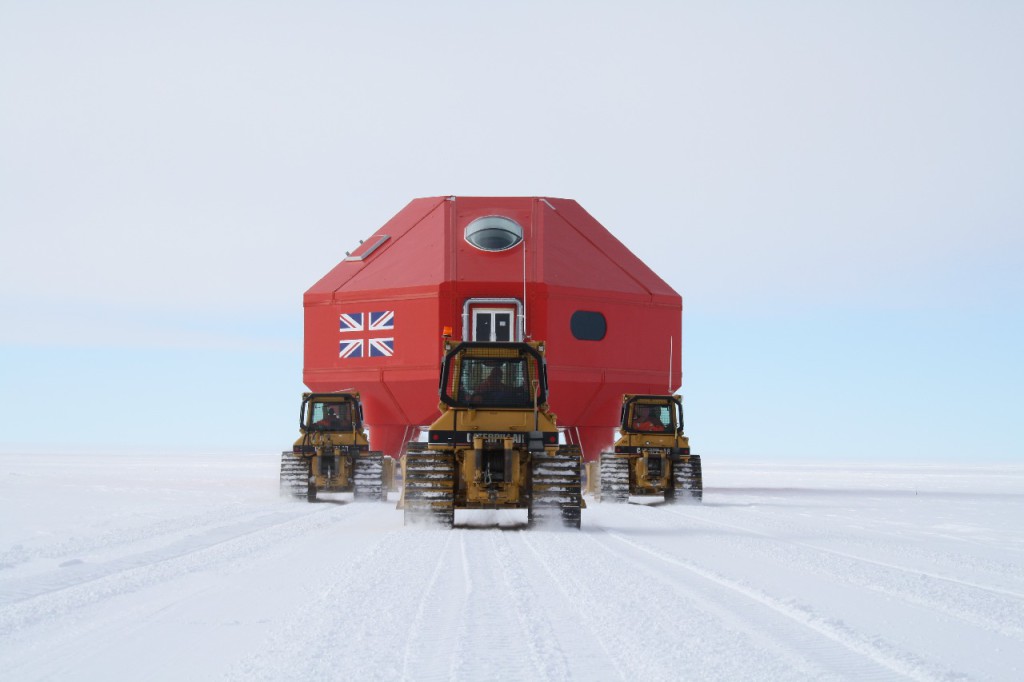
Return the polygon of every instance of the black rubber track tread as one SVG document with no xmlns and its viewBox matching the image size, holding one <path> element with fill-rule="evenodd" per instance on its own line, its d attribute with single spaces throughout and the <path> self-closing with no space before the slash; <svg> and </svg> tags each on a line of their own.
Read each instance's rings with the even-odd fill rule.
<svg viewBox="0 0 1024 682">
<path fill-rule="evenodd" d="M 307 497 L 310 473 L 310 459 L 294 455 L 291 451 L 282 452 L 280 470 L 280 495 L 301 499 Z"/>
<path fill-rule="evenodd" d="M 624 503 L 628 502 L 630 485 L 629 478 L 631 460 L 628 456 L 617 456 L 612 453 L 602 453 L 600 461 L 600 493 L 599 498 L 601 502 Z"/>
<path fill-rule="evenodd" d="M 450 529 L 454 523 L 455 473 L 455 453 L 432 451 L 422 447 L 410 447 L 406 457 L 403 500 L 404 520 L 405 525 L 417 523 L 434 523 Z"/>
<path fill-rule="evenodd" d="M 528 521 L 529 525 L 558 520 L 566 527 L 581 528 L 582 475 L 582 458 L 578 447 L 566 446 L 559 449 L 555 455 L 535 455 L 532 461 Z"/>
<path fill-rule="evenodd" d="M 675 493 L 673 501 L 677 503 L 702 503 L 702 475 L 701 460 L 699 455 L 690 455 L 687 462 L 678 462 L 673 465 L 673 478 Z"/>
<path fill-rule="evenodd" d="M 384 488 L 384 471 L 383 454 L 379 452 L 371 452 L 364 455 L 360 455 L 353 458 L 353 499 L 359 501 L 387 501 L 387 492 Z"/>
</svg>

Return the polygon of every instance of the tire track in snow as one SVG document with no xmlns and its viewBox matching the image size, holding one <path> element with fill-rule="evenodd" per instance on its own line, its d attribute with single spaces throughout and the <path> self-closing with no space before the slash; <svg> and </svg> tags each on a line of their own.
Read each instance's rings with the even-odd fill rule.
<svg viewBox="0 0 1024 682">
<path fill-rule="evenodd" d="M 811 544 L 792 540 L 737 524 L 709 519 L 673 510 L 659 509 L 673 515 L 707 524 L 730 528 L 777 542 L 784 543 L 865 563 L 871 564 L 881 567 L 905 572 L 915 576 L 922 576 L 963 586 L 1024 600 L 1024 593 L 988 585 L 984 585 L 923 570 L 880 561 L 873 559 Z"/>
<path fill-rule="evenodd" d="M 319 592 L 297 606 L 287 624 L 275 628 L 246 662 L 237 664 L 227 677 L 241 680 L 332 679 L 343 673 L 349 679 L 491 679 L 499 676 L 515 679 L 567 679 L 569 667 L 554 638 L 544 634 L 540 645 L 530 642 L 530 627 L 545 633 L 544 618 L 534 618 L 535 603 L 516 605 L 525 597 L 518 585 L 530 589 L 529 573 L 518 569 L 516 551 L 501 548 L 515 532 L 502 530 L 401 528 L 390 533 L 371 556 L 334 571 L 317 560 L 317 574 L 323 576 Z M 359 643 L 393 641 L 392 648 L 368 647 Z M 501 556 L 510 558 L 511 567 Z"/>
<path fill-rule="evenodd" d="M 894 551 L 918 557 L 923 563 L 931 565 L 957 558 L 965 565 L 964 570 L 972 574 L 987 572 L 1001 576 L 1023 576 L 1021 556 L 1011 556 L 1024 552 L 1024 539 L 1019 537 L 1016 524 L 1004 522 L 1002 529 L 977 526 L 968 533 L 942 533 L 932 526 L 915 527 L 913 523 L 902 523 L 897 531 L 891 527 L 903 510 L 898 507 L 893 509 L 883 507 L 884 511 L 870 506 L 872 498 L 867 490 L 862 497 L 852 492 L 834 499 L 834 504 L 814 507 L 812 511 L 797 512 L 792 505 L 801 506 L 796 499 L 783 497 L 764 498 L 748 494 L 749 503 L 737 505 L 707 502 L 702 506 L 705 510 L 733 516 L 744 513 L 734 510 L 727 510 L 728 506 L 744 506 L 750 512 L 756 511 L 757 521 L 771 532 L 791 533 L 796 529 L 822 532 L 823 524 L 804 525 L 807 519 L 818 519 L 820 513 L 829 519 L 829 528 L 844 531 L 843 539 L 854 543 L 869 542 L 877 547 L 881 540 L 889 540 Z M 999 507 L 998 515 L 1005 519 L 1018 518 L 1024 510 L 1024 505 Z M 942 510 L 916 511 L 931 518 L 931 514 Z M 976 529 L 987 536 L 983 539 L 973 536 Z M 935 538 L 940 538 L 954 546 L 935 543 Z M 1024 500 L 1024 495 L 1008 495 L 1010 499 Z M 668 510 L 669 506 L 643 505 Z M 1003 555 L 1001 559 L 993 558 L 992 553 Z M 914 538 L 915 544 L 907 544 L 909 538 Z M 911 528 L 915 535 L 907 536 Z"/>
<path fill-rule="evenodd" d="M 513 549 L 507 533 L 492 534 L 492 546 L 498 559 L 508 601 L 512 607 L 522 638 L 529 648 L 530 662 L 534 668 L 532 678 L 564 680 L 569 678 L 569 664 L 547 615 L 548 608 L 540 604 L 535 594 L 534 581 L 524 569 L 522 551 Z M 544 531 L 516 531 L 517 536 L 524 533 Z"/>
<path fill-rule="evenodd" d="M 98 548 L 118 547 L 118 551 L 93 558 L 87 553 L 75 553 L 76 559 L 54 566 L 47 564 L 46 568 L 27 575 L 14 576 L 4 575 L 0 583 L 0 604 L 15 603 L 104 578 L 115 573 L 174 558 L 263 529 L 267 529 L 279 524 L 296 522 L 296 517 L 301 518 L 315 514 L 315 510 L 304 510 L 297 514 L 279 509 L 268 511 L 264 508 L 237 515 L 227 520 L 221 519 L 185 529 L 177 524 L 172 524 L 172 530 L 162 535 L 151 534 L 149 541 L 133 543 L 128 539 L 128 546 L 120 547 L 120 542 Z M 283 521 L 273 521 L 281 517 L 288 517 Z"/>
<path fill-rule="evenodd" d="M 562 597 L 560 601 L 568 610 L 575 614 L 574 620 L 579 624 L 580 639 L 597 643 L 606 660 L 611 664 L 618 678 L 623 679 L 628 679 L 626 671 L 602 638 L 590 628 L 585 611 L 579 607 L 580 601 L 577 597 L 579 589 L 573 589 L 568 583 L 571 574 L 567 574 L 553 570 L 550 560 L 546 559 L 537 546 L 537 539 L 525 535 L 522 539 L 524 545 L 531 553 L 547 577 L 549 584 L 555 587 Z"/>
<path fill-rule="evenodd" d="M 770 541 L 774 545 L 786 545 L 834 558 L 827 563 L 820 561 L 799 561 L 793 553 L 781 552 L 771 546 L 759 547 L 754 550 L 806 570 L 833 577 L 843 582 L 940 613 L 1007 638 L 1024 641 L 1024 604 L 1007 602 L 1003 597 L 1024 601 L 1024 594 L 869 558 L 778 536 L 737 524 L 708 519 L 674 510 L 661 510 L 673 516 L 706 524 L 735 530 Z M 949 590 L 922 583 L 921 578 L 953 586 L 964 593 L 951 600 Z M 872 573 L 851 569 L 851 563 L 871 566 Z M 908 576 L 911 580 L 892 580 L 892 572 Z M 737 539 L 740 543 L 751 544 L 745 540 Z M 985 592 L 980 595 L 975 590 Z"/>
<path fill-rule="evenodd" d="M 525 541 L 533 546 L 542 571 L 556 578 L 556 587 L 564 596 L 564 600 L 579 617 L 581 635 L 589 635 L 588 647 L 577 645 L 574 650 L 587 650 L 586 659 L 575 661 L 584 679 L 608 677 L 612 668 L 620 679 L 743 679 L 754 669 L 764 679 L 829 679 L 828 668 L 814 665 L 790 645 L 790 641 L 765 634 L 771 629 L 751 629 L 746 613 L 722 608 L 719 602 L 674 581 L 595 538 L 602 530 L 591 518 L 585 533 L 527 537 Z M 650 635 L 637 637 L 638 630 Z"/>
<path fill-rule="evenodd" d="M 457 644 L 455 653 L 452 658 L 448 679 L 458 679 L 458 672 L 466 659 L 473 656 L 473 651 L 466 646 L 471 631 L 467 618 L 461 618 L 455 637 Z M 470 568 L 470 563 L 466 543 L 467 534 L 461 533 L 459 543 L 460 559 L 462 570 L 462 600 L 465 604 L 469 604 L 474 590 L 474 584 L 473 573 Z"/>
<path fill-rule="evenodd" d="M 295 607 L 286 624 L 275 627 L 247 660 L 236 665 L 227 678 L 242 680 L 268 680 L 351 679 L 383 680 L 451 679 L 454 671 L 467 670 L 467 678 L 488 678 L 485 659 L 461 656 L 458 639 L 474 627 L 467 608 L 466 558 L 473 554 L 471 546 L 464 552 L 462 541 L 467 537 L 487 535 L 469 531 L 400 526 L 389 532 L 371 551 L 352 562 L 330 567 L 322 558 L 313 559 L 319 581 L 316 592 Z"/>
<path fill-rule="evenodd" d="M 245 661 L 236 664 L 227 678 L 242 680 L 270 680 L 349 679 L 386 680 L 449 679 L 461 675 L 473 679 L 494 677 L 487 658 L 472 650 L 467 653 L 460 649 L 460 637 L 474 630 L 473 612 L 467 607 L 467 594 L 481 582 L 476 574 L 470 584 L 465 579 L 473 556 L 480 555 L 487 561 L 488 552 L 479 552 L 479 545 L 487 536 L 486 532 L 397 526 L 368 554 L 333 568 L 320 557 L 312 560 L 320 581 L 315 594 L 296 606 L 286 624 L 276 626 Z"/>
<path fill-rule="evenodd" d="M 123 528 L 93 536 L 66 538 L 57 543 L 36 548 L 19 545 L 0 552 L 0 577 L 16 573 L 34 560 L 58 561 L 77 558 L 85 554 L 94 554 L 101 552 L 108 555 L 120 550 L 126 553 L 138 554 L 140 545 L 153 545 L 154 539 L 161 540 L 169 536 L 193 534 L 209 527 L 226 526 L 252 517 L 254 511 L 252 507 L 233 504 L 205 510 L 200 513 L 167 519 L 161 519 L 153 523 L 137 527 Z"/>
<path fill-rule="evenodd" d="M 275 543 L 337 522 L 336 514 L 325 513 L 333 507 L 325 507 L 295 518 L 290 515 L 283 520 L 273 521 L 285 514 L 269 514 L 256 520 L 264 524 L 254 528 L 252 521 L 218 529 L 207 538 L 183 540 L 167 547 L 116 560 L 86 573 L 84 577 L 68 584 L 69 574 L 47 573 L 25 582 L 16 591 L 6 586 L 5 593 L 10 599 L 0 607 L 0 636 L 27 628 L 40 621 L 60 617 L 96 603 L 172 580 L 179 576 L 228 562 L 233 562 L 258 552 Z M 364 511 L 346 515 L 349 519 L 363 515 Z"/>
<path fill-rule="evenodd" d="M 448 532 L 442 549 L 407 631 L 401 674 L 402 679 L 434 678 L 465 679 L 485 679 L 497 676 L 514 679 L 568 679 L 569 666 L 541 606 L 536 603 L 530 579 L 523 567 L 520 552 L 513 548 L 509 540 L 517 531 L 457 529 Z M 442 671 L 445 651 L 451 651 L 447 669 Z M 450 547 L 453 537 L 458 537 L 458 548 Z M 481 658 L 480 651 L 489 652 Z"/>
<path fill-rule="evenodd" d="M 674 557 L 612 530 L 604 529 L 607 536 L 642 553 L 698 576 L 715 585 L 742 596 L 767 608 L 779 616 L 799 625 L 827 639 L 877 665 L 890 674 L 896 674 L 919 680 L 945 679 L 963 676 L 959 673 L 939 668 L 914 654 L 886 642 L 879 637 L 870 637 L 856 632 L 835 619 L 823 618 L 808 607 L 803 607 L 784 602 L 766 593 L 699 566 L 692 562 Z M 848 674 L 853 670 L 858 670 L 856 677 L 872 674 L 848 663 L 830 668 Z"/>
<path fill-rule="evenodd" d="M 421 531 L 429 534 L 444 533 L 446 536 L 428 581 L 421 591 L 416 611 L 409 625 L 404 638 L 405 645 L 402 652 L 401 679 L 405 680 L 410 679 L 410 660 L 417 658 L 415 648 L 424 639 L 433 639 L 432 635 L 436 632 L 440 622 L 435 622 L 435 626 L 425 630 L 425 618 L 430 602 L 440 598 L 436 592 L 439 581 L 444 574 L 450 574 L 451 570 L 446 570 L 449 560 L 447 556 L 455 531 L 438 529 Z M 421 663 L 429 659 L 421 658 Z M 421 529 L 414 529 L 410 532 L 415 532 Z M 431 646 L 424 647 L 429 651 Z"/>
<path fill-rule="evenodd" d="M 579 637 L 578 627 L 559 631 L 550 622 L 548 609 L 562 610 L 563 604 L 546 604 L 535 592 L 536 569 L 530 564 L 528 550 L 516 542 L 522 531 L 497 529 L 465 529 L 443 530 L 404 528 L 392 532 L 369 555 L 335 570 L 317 558 L 312 565 L 323 579 L 316 594 L 294 607 L 291 617 L 255 646 L 253 655 L 236 664 L 227 677 L 240 680 L 282 680 L 333 679 L 341 674 L 350 679 L 572 679 L 572 669 L 565 648 Z M 359 643 L 393 641 L 389 648 L 367 647 Z M 389 607 L 384 611 L 374 611 L 382 603 Z"/>
<path fill-rule="evenodd" d="M 314 564 L 316 581 L 309 583 L 307 592 L 296 602 L 280 624 L 262 640 L 253 642 L 254 650 L 233 665 L 223 676 L 229 680 L 266 680 L 277 682 L 284 680 L 337 679 L 342 672 L 350 679 L 395 679 L 397 672 L 393 655 L 386 660 L 379 656 L 371 656 L 357 646 L 365 638 L 380 635 L 370 631 L 397 627 L 397 622 L 380 611 L 382 593 L 388 589 L 391 576 L 380 577 L 375 570 L 381 566 L 392 566 L 399 552 L 410 547 L 401 540 L 401 531 L 386 532 L 358 555 L 338 554 L 334 562 L 330 556 L 317 557 Z"/>
</svg>

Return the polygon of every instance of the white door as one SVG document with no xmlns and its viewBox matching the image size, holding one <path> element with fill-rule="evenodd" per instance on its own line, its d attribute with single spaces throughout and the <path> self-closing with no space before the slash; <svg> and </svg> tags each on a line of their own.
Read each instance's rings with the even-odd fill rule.
<svg viewBox="0 0 1024 682">
<path fill-rule="evenodd" d="M 473 341 L 506 342 L 514 341 L 514 311 L 509 309 L 474 309 L 473 314 Z"/>
</svg>

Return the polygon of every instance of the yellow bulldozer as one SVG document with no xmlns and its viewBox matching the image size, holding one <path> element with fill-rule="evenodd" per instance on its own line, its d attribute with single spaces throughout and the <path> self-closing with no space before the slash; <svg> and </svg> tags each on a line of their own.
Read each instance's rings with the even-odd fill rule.
<svg viewBox="0 0 1024 682">
<path fill-rule="evenodd" d="M 406 524 L 428 521 L 452 528 L 455 509 L 527 509 L 527 525 L 550 522 L 579 529 L 583 504 L 581 485 L 581 453 L 576 446 L 560 445 L 555 417 L 547 405 L 547 381 L 543 342 L 515 343 L 458 342 L 445 338 L 439 391 L 441 415 L 427 431 L 427 442 L 409 443 L 402 465 L 403 487 L 399 504 Z"/>
<path fill-rule="evenodd" d="M 389 470 L 393 473 L 393 460 L 379 452 L 371 452 L 362 421 L 362 409 L 358 392 L 339 392 L 335 393 L 303 393 L 300 411 L 300 436 L 290 451 L 284 451 L 281 456 L 280 489 L 282 495 L 306 499 L 310 502 L 316 501 L 318 492 L 352 492 L 355 500 L 387 500 Z"/>
<path fill-rule="evenodd" d="M 600 457 L 598 499 L 603 502 L 627 502 L 630 495 L 645 496 L 663 496 L 666 502 L 701 502 L 703 486 L 700 455 L 691 454 L 688 438 L 683 431 L 683 414 L 681 397 L 674 395 L 641 395 L 625 394 L 621 414 L 620 438 L 614 443 L 614 451 L 602 453 Z"/>
</svg>

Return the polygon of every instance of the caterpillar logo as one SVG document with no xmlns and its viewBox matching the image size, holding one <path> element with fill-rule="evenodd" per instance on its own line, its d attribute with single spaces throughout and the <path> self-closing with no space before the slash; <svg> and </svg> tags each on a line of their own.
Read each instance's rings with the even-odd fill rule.
<svg viewBox="0 0 1024 682">
<path fill-rule="evenodd" d="M 506 438 L 511 438 L 515 444 L 522 445 L 527 444 L 528 432 L 497 432 L 430 430 L 428 437 L 428 443 L 436 444 L 471 445 L 474 438 L 480 437 L 487 441 L 500 441 Z M 558 436 L 557 432 L 552 431 L 543 433 L 544 445 L 549 446 L 558 445 Z"/>
<path fill-rule="evenodd" d="M 501 441 L 507 438 L 512 438 L 513 442 L 519 444 L 525 443 L 525 434 L 520 432 L 518 433 L 503 433 L 481 432 L 467 434 L 470 439 L 477 437 L 480 437 L 487 441 Z"/>
</svg>

